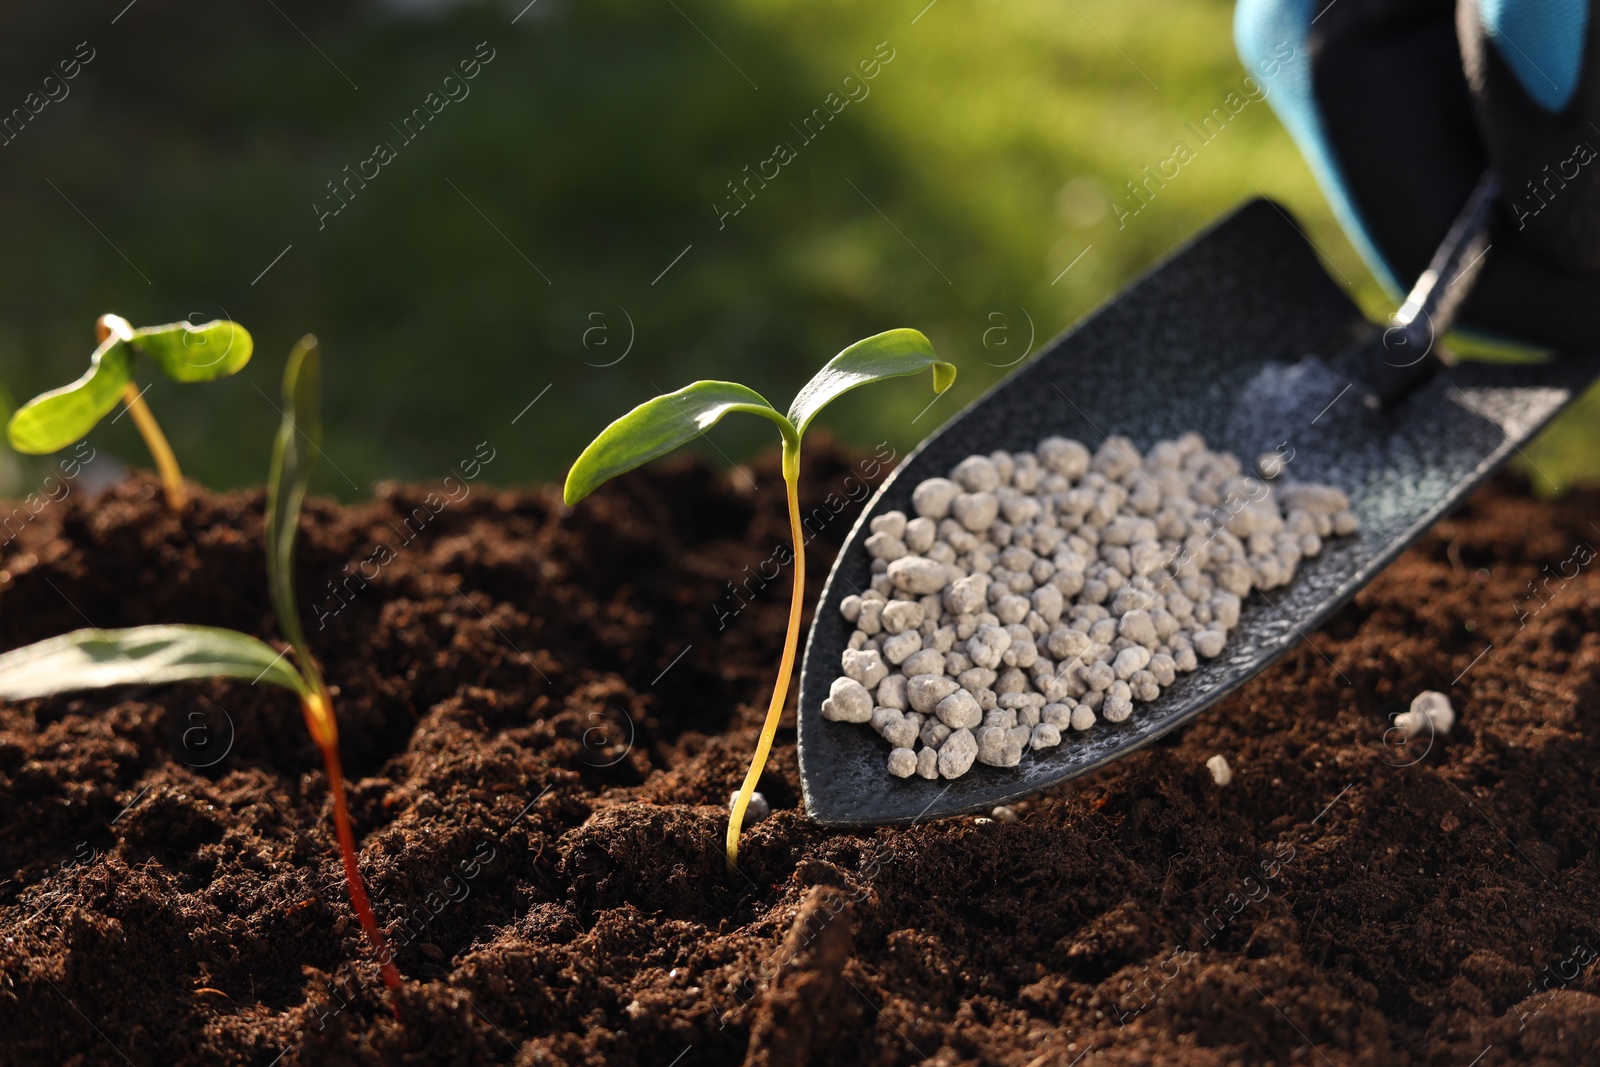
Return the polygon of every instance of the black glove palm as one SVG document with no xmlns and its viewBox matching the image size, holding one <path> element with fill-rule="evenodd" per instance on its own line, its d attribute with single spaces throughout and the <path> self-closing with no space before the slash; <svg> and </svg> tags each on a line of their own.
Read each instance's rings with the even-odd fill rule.
<svg viewBox="0 0 1600 1067">
<path fill-rule="evenodd" d="M 1600 344 L 1600 52 L 1600 29 L 1583 0 L 1385 0 L 1241 0 L 1236 12 L 1236 42 L 1248 67 L 1292 46 L 1298 60 L 1287 67 L 1271 101 L 1311 164 L 1347 230 L 1376 273 L 1398 296 L 1421 272 L 1484 169 L 1493 168 L 1503 191 L 1486 266 L 1462 312 L 1461 323 L 1558 349 Z"/>
</svg>

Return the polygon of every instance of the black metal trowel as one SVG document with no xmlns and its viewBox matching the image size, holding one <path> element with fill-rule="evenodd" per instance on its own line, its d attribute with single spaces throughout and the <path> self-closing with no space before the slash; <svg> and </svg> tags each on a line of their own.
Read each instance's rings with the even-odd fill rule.
<svg viewBox="0 0 1600 1067">
<path fill-rule="evenodd" d="M 1371 323 L 1327 276 L 1300 230 L 1283 210 L 1267 200 L 1253 200 L 1200 236 L 1057 340 L 922 443 L 872 498 L 838 556 L 816 611 L 803 662 L 799 698 L 799 755 L 806 811 L 827 825 L 895 824 L 988 810 L 1093 771 L 1182 725 L 1284 655 L 1600 377 L 1600 353 L 1567 354 L 1536 364 L 1451 363 L 1436 345 L 1491 249 L 1487 234 L 1494 182 L 1484 179 L 1400 312 L 1385 327 Z M 875 515 L 910 508 L 911 490 L 925 478 L 942 476 L 969 454 L 1032 449 L 1044 436 L 1063 435 L 1096 448 L 1109 435 L 1127 435 L 1142 449 L 1192 430 L 1248 463 L 1263 453 L 1293 449 L 1286 477 L 1344 489 L 1361 524 L 1356 535 L 1328 539 L 1320 556 L 1303 561 L 1290 585 L 1250 596 L 1221 656 L 1178 678 L 1155 702 L 1137 704 L 1130 719 L 1067 733 L 1059 747 L 1029 754 L 1013 769 L 976 765 L 958 779 L 891 778 L 884 768 L 889 746 L 868 728 L 824 720 L 820 712 L 850 633 L 839 602 L 870 585 L 869 559 L 861 544 Z"/>
</svg>

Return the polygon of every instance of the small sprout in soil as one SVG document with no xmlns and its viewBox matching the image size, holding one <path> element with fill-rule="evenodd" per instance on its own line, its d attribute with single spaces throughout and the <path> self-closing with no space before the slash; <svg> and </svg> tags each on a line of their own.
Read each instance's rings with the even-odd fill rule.
<svg viewBox="0 0 1600 1067">
<path fill-rule="evenodd" d="M 338 732 L 328 689 L 304 639 L 293 589 L 293 556 L 299 517 L 321 431 L 318 404 L 320 372 L 317 339 L 307 334 L 292 350 L 284 376 L 284 417 L 275 442 L 267 489 L 266 541 L 268 585 L 279 627 L 294 652 L 297 667 L 287 663 L 283 653 L 251 635 L 215 627 L 184 625 L 151 625 L 118 630 L 84 629 L 0 655 L 0 698 L 11 700 L 38 698 L 76 690 L 218 678 L 273 683 L 298 696 L 306 725 L 323 756 L 346 879 L 353 907 L 380 961 L 387 986 L 397 989 L 400 979 L 373 914 L 358 867 L 338 749 Z"/>
<path fill-rule="evenodd" d="M 234 374 L 248 362 L 253 352 L 253 339 L 245 329 L 232 321 L 217 320 L 198 325 L 181 322 L 135 329 L 122 317 L 107 313 L 96 322 L 97 345 L 87 371 L 77 381 L 34 397 L 12 415 L 7 426 L 8 440 L 19 453 L 44 454 L 57 451 L 85 437 L 120 402 L 125 405 L 157 465 L 169 508 L 179 512 L 187 506 L 188 495 L 176 458 L 132 375 L 137 355 L 149 356 L 170 378 L 183 383 L 212 380 Z"/>
<path fill-rule="evenodd" d="M 1216 785 L 1224 787 L 1230 784 L 1233 779 L 1233 770 L 1225 757 L 1220 754 L 1212 755 L 1207 761 L 1205 765 Z"/>
<path fill-rule="evenodd" d="M 1435 691 L 1424 691 L 1413 700 L 1408 711 L 1397 716 L 1395 722 L 1408 740 L 1427 733 L 1431 736 L 1447 736 L 1455 722 L 1455 714 L 1451 702 L 1445 694 Z"/>
<path fill-rule="evenodd" d="M 1248 478 L 1236 456 L 1208 449 L 1199 434 L 1157 443 L 1144 455 L 1125 437 L 1109 437 L 1097 452 L 1064 437 L 1047 437 L 1033 450 L 968 456 L 942 477 L 925 479 L 911 492 L 911 515 L 894 510 L 874 516 L 864 545 L 873 575 L 868 589 L 842 599 L 840 613 L 854 627 L 821 713 L 830 721 L 869 724 L 889 745 L 886 770 L 894 778 L 957 778 L 979 764 L 1009 769 L 1105 723 L 1120 724 L 1186 672 L 1221 654 L 1251 590 L 1282 587 L 1328 538 L 1353 533 L 1358 525 L 1344 493 L 1326 486 Z"/>
<path fill-rule="evenodd" d="M 793 545 L 794 581 L 787 634 L 772 698 L 751 765 L 732 807 L 726 841 L 726 856 L 730 871 L 736 866 L 739 834 L 749 802 L 768 757 L 789 686 L 797 650 L 804 593 L 805 567 L 798 494 L 801 439 L 812 420 L 827 404 L 849 390 L 876 381 L 931 369 L 935 393 L 943 393 L 955 380 L 956 367 L 937 358 L 929 340 L 917 330 L 897 329 L 866 338 L 841 351 L 798 392 L 785 416 L 752 389 L 731 382 L 701 381 L 645 402 L 607 427 L 580 455 L 569 472 L 563 493 L 567 505 L 574 505 L 607 480 L 686 445 L 731 412 L 745 412 L 763 417 L 776 424 L 782 439 L 782 471 L 786 486 Z"/>
</svg>

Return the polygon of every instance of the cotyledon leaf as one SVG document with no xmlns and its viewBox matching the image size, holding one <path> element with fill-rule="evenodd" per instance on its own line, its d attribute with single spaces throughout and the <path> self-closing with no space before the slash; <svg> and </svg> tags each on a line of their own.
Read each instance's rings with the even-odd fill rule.
<svg viewBox="0 0 1600 1067">
<path fill-rule="evenodd" d="M 839 353 L 802 388 L 790 406 L 788 417 L 801 435 L 822 408 L 844 393 L 865 384 L 893 377 L 911 375 L 931 367 L 935 393 L 942 393 L 954 383 L 957 374 L 955 365 L 938 359 L 930 341 L 919 331 L 901 328 L 881 333 L 854 343 Z"/>
<path fill-rule="evenodd" d="M 132 330 L 132 343 L 137 350 L 153 359 L 169 377 L 180 382 L 208 381 L 234 374 L 248 362 L 253 352 L 253 340 L 246 328 L 227 320 L 215 320 L 197 325 L 180 322 Z"/>
<path fill-rule="evenodd" d="M 88 371 L 76 381 L 33 398 L 14 413 L 7 424 L 7 436 L 13 448 L 25 454 L 44 454 L 57 451 L 85 437 L 118 403 L 132 377 L 135 353 L 124 339 L 112 335 L 94 351 Z"/>
<path fill-rule="evenodd" d="M 259 681 L 277 685 L 304 697 L 308 692 L 306 683 L 280 652 L 254 637 L 228 629 L 186 625 L 153 625 L 114 630 L 84 629 L 0 654 L 0 698 L 15 700 L 43 697 L 70 691 L 124 685 L 168 683 L 214 677 Z"/>
<path fill-rule="evenodd" d="M 777 424 L 786 440 L 799 440 L 794 426 L 755 391 L 733 382 L 700 381 L 673 392 L 650 399 L 611 423 L 584 449 L 569 471 L 564 488 L 564 501 L 569 505 L 577 503 L 605 481 L 667 454 L 689 442 L 732 412 L 746 412 L 767 418 Z"/>
<path fill-rule="evenodd" d="M 267 486 L 267 564 L 269 588 L 280 630 L 292 645 L 306 671 L 316 670 L 305 640 L 298 614 L 293 582 L 294 549 L 302 503 L 307 490 L 315 453 L 320 449 L 322 433 L 320 418 L 320 349 L 315 335 L 302 336 L 291 351 L 283 378 L 282 421 L 274 444 Z"/>
</svg>

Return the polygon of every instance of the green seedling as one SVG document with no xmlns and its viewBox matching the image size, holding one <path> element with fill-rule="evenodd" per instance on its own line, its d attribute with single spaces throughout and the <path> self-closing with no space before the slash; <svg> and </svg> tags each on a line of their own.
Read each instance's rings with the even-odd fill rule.
<svg viewBox="0 0 1600 1067">
<path fill-rule="evenodd" d="M 217 320 L 196 326 L 183 322 L 135 329 L 119 315 L 102 315 L 96 324 L 98 346 L 84 375 L 70 384 L 42 394 L 27 402 L 11 416 L 6 429 L 12 447 L 25 454 L 44 454 L 58 451 L 85 437 L 120 402 L 125 405 L 157 465 L 170 509 L 182 512 L 189 498 L 177 460 L 132 375 L 138 354 L 149 356 L 171 379 L 186 383 L 212 380 L 234 374 L 248 362 L 253 350 L 253 339 L 245 329 L 232 321 Z"/>
<path fill-rule="evenodd" d="M 222 678 L 271 683 L 290 691 L 299 699 L 307 728 L 322 753 L 333 801 L 334 817 L 350 899 L 392 990 L 400 981 L 371 908 L 358 866 L 339 755 L 337 726 L 327 687 L 307 645 L 299 619 L 292 579 L 295 540 L 299 517 L 321 431 L 318 407 L 320 360 L 316 339 L 308 334 L 292 350 L 284 376 L 283 397 L 284 417 L 275 442 L 268 482 L 266 521 L 267 571 L 269 590 L 278 623 L 294 654 L 294 665 L 286 661 L 285 654 L 253 636 L 222 628 L 186 625 L 154 625 L 115 630 L 83 629 L 0 655 L 0 698 L 11 700 L 38 698 L 77 690 Z"/>
<path fill-rule="evenodd" d="M 693 440 L 730 412 L 748 412 L 776 423 L 782 440 L 782 472 L 786 487 L 793 545 L 794 579 L 787 633 L 773 693 L 754 757 L 732 807 L 726 841 L 728 869 L 735 868 L 744 813 L 769 755 L 794 668 L 804 595 L 805 567 L 798 490 L 802 436 L 816 415 L 832 400 L 858 386 L 931 368 L 935 393 L 943 393 L 955 380 L 957 368 L 936 358 L 930 341 L 917 330 L 897 329 L 866 338 L 841 351 L 798 392 L 785 417 L 756 392 L 735 382 L 701 381 L 643 403 L 608 426 L 578 457 L 567 476 L 563 495 L 568 506 L 577 503 L 605 481 L 669 453 Z"/>
</svg>

